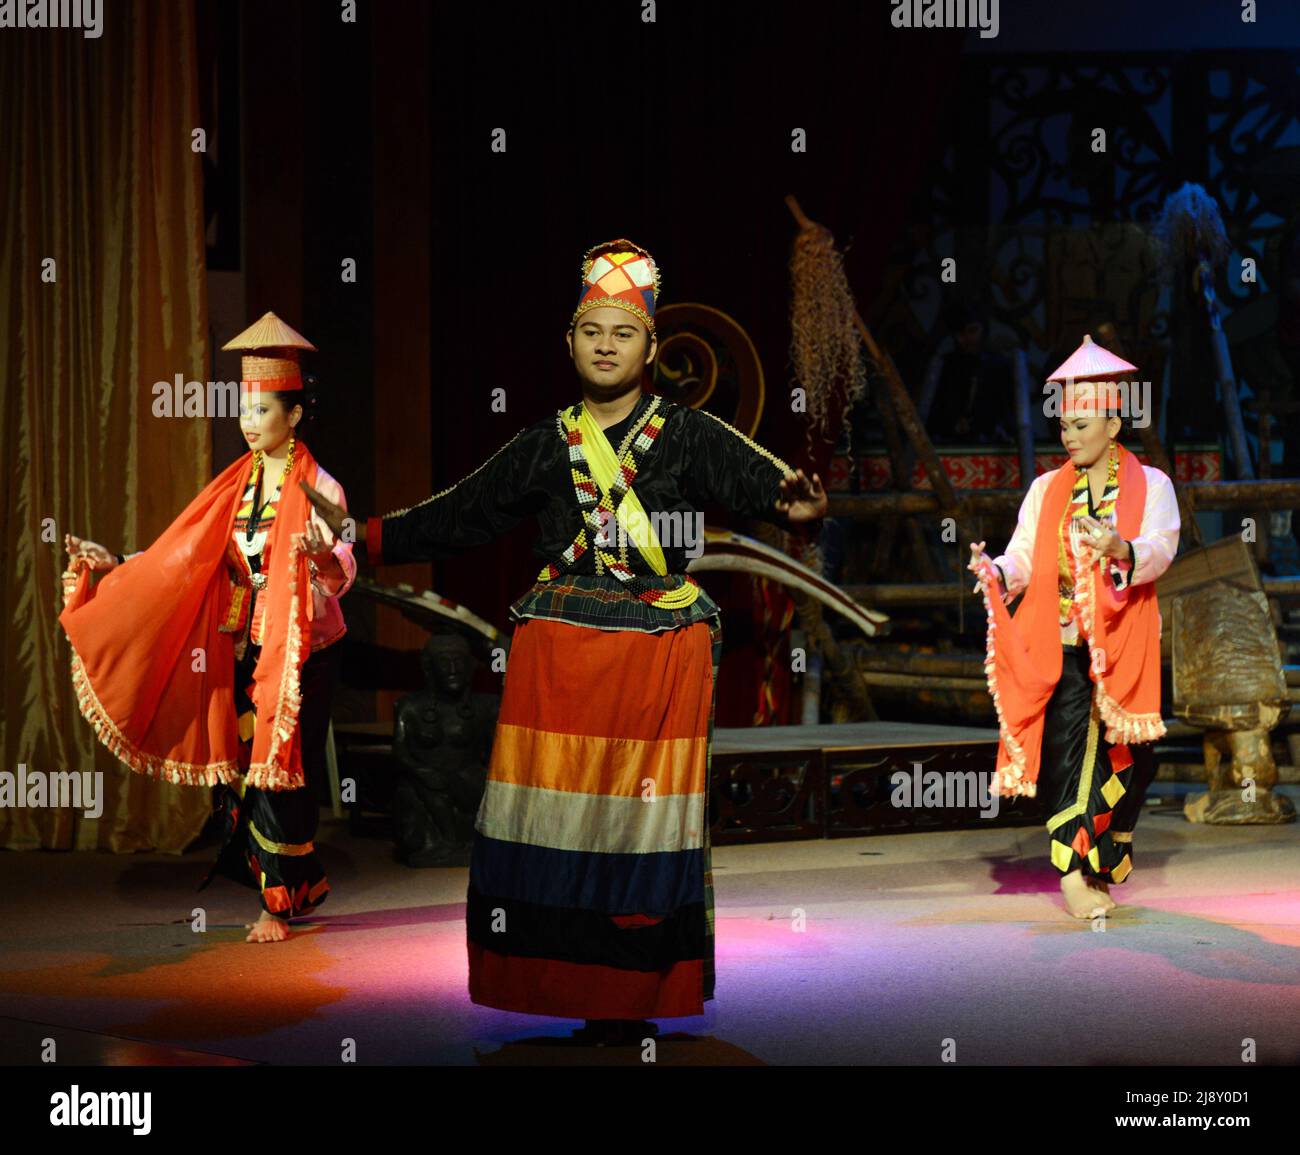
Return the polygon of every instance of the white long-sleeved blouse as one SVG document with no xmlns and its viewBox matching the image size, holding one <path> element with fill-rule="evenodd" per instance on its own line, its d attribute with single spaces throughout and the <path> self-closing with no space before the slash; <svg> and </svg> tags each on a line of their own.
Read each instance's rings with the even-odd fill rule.
<svg viewBox="0 0 1300 1155">
<path fill-rule="evenodd" d="M 1177 551 L 1181 522 L 1173 483 L 1160 469 L 1143 465 L 1147 487 L 1140 534 L 1131 540 L 1135 562 L 1131 568 L 1127 560 L 1106 559 L 1117 590 L 1155 581 L 1168 569 Z M 1037 476 L 1023 499 L 1016 528 L 1004 554 L 992 559 L 1005 575 L 1007 602 L 1019 595 L 1028 584 L 1032 570 L 1032 558 L 1043 498 L 1054 473 L 1050 472 Z M 1062 644 L 1076 644 L 1078 640 L 1077 626 L 1073 618 L 1062 629 Z"/>
</svg>

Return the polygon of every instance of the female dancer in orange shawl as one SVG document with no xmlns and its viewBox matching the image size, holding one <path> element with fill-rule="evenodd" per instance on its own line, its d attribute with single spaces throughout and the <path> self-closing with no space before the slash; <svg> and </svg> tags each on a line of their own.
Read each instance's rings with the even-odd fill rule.
<svg viewBox="0 0 1300 1155">
<path fill-rule="evenodd" d="M 1155 773 L 1151 743 L 1166 733 L 1160 715 L 1160 621 L 1153 582 L 1169 567 L 1177 549 L 1181 521 L 1171 481 L 1115 442 L 1123 423 L 1118 411 L 1134 393 L 1133 366 L 1086 339 L 1080 347 L 1048 380 L 1059 384 L 1061 438 L 1070 460 L 1032 483 L 1021 507 L 1017 528 L 1006 553 L 990 561 L 983 553 L 984 542 L 972 543 L 969 568 L 977 574 L 988 612 L 986 672 L 998 715 L 1000 734 L 996 781 L 1000 794 L 1045 797 L 1052 862 L 1060 872 L 1062 893 L 1071 915 L 1087 919 L 1115 908 L 1108 883 L 1122 883 L 1133 867 L 1132 838 L 1144 795 Z M 1005 603 L 1026 592 L 1013 617 Z"/>
<path fill-rule="evenodd" d="M 337 664 L 337 643 L 346 631 L 337 601 L 356 577 L 350 543 L 334 542 L 326 525 L 313 515 L 298 483 L 306 480 L 344 505 L 343 488 L 319 466 L 295 432 L 305 413 L 298 349 L 314 347 L 270 312 L 224 348 L 244 350 L 240 424 L 251 449 L 210 483 L 150 548 L 128 559 L 69 534 L 63 624 L 73 648 L 73 676 L 81 709 L 105 745 L 134 770 L 181 784 L 223 785 L 224 843 L 207 882 L 218 872 L 259 891 L 263 911 L 246 938 L 251 943 L 286 939 L 288 919 L 314 911 L 330 890 L 313 844 L 319 814 L 316 781 L 324 765 L 324 746 Z M 90 585 L 90 570 L 106 574 Z"/>
</svg>

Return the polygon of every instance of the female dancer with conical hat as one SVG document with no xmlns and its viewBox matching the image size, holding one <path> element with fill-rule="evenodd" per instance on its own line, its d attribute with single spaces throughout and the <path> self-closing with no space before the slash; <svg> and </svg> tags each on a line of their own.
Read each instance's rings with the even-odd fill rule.
<svg viewBox="0 0 1300 1155">
<path fill-rule="evenodd" d="M 984 542 L 971 543 L 970 569 L 977 573 L 988 616 L 986 671 L 1000 726 L 996 784 L 1001 794 L 1044 797 L 1052 861 L 1060 873 L 1062 893 L 1071 915 L 1086 919 L 1114 908 L 1108 883 L 1122 883 L 1133 868 L 1133 831 L 1155 767 L 1151 743 L 1166 733 L 1160 715 L 1160 622 L 1154 584 L 1175 556 L 1181 523 L 1172 483 L 1162 471 L 1143 465 L 1116 440 L 1122 427 L 1121 412 L 1135 396 L 1134 367 L 1085 338 L 1079 349 L 1049 378 L 1057 397 L 1061 440 L 1070 458 L 1060 468 L 1034 479 L 1021 506 L 1017 527 L 1006 553 L 990 561 L 983 553 Z M 1023 592 L 1025 596 L 1013 615 L 1006 604 Z"/>
<path fill-rule="evenodd" d="M 242 350 L 240 422 L 250 449 L 211 482 L 149 548 L 128 558 L 70 534 L 66 538 L 65 608 L 60 618 L 73 648 L 72 669 L 80 708 L 104 744 L 133 770 L 174 783 L 223 787 L 224 842 L 214 870 L 259 891 L 262 910 L 246 941 L 268 942 L 286 939 L 288 919 L 312 912 L 328 895 L 328 881 L 313 844 L 320 809 L 315 779 L 322 771 L 330 702 L 337 671 L 337 643 L 346 631 L 337 601 L 356 576 L 351 544 L 333 540 L 297 484 L 308 481 L 342 506 L 344 491 L 318 464 L 296 432 L 306 413 L 299 350 L 315 347 L 269 312 L 224 348 Z M 105 574 L 92 584 L 91 571 Z"/>
</svg>

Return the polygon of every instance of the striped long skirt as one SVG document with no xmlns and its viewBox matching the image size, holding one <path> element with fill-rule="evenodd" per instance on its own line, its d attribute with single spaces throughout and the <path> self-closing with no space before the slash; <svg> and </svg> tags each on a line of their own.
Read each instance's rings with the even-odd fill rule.
<svg viewBox="0 0 1300 1155">
<path fill-rule="evenodd" d="M 470 999 L 476 1003 L 517 1012 L 582 1019 L 642 1019 L 700 1014 L 714 987 L 713 904 L 707 805 L 717 662 L 721 652 L 721 628 L 717 617 L 657 633 L 601 629 L 530 617 L 515 629 L 485 792 L 476 823 L 467 906 Z"/>
</svg>

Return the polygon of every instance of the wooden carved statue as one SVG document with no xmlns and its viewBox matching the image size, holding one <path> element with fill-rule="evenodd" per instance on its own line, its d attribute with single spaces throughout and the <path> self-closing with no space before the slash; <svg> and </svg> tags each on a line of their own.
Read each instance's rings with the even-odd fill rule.
<svg viewBox="0 0 1300 1155">
<path fill-rule="evenodd" d="M 428 639 L 421 655 L 427 690 L 400 699 L 396 705 L 393 751 L 401 766 L 394 799 L 394 818 L 397 835 L 397 858 L 410 867 L 467 865 L 477 811 L 484 789 L 499 700 L 495 695 L 471 693 L 472 658 L 469 644 L 461 634 L 436 634 Z"/>
<path fill-rule="evenodd" d="M 1204 749 L 1208 791 L 1188 798 L 1184 811 L 1188 820 L 1216 824 L 1261 824 L 1287 822 L 1296 818 L 1291 800 L 1274 792 L 1279 774 L 1271 752 L 1269 731 L 1287 714 L 1290 706 L 1277 642 L 1265 594 L 1222 579 L 1181 594 L 1173 603 L 1172 634 L 1175 714 L 1188 723 L 1205 728 Z"/>
</svg>

